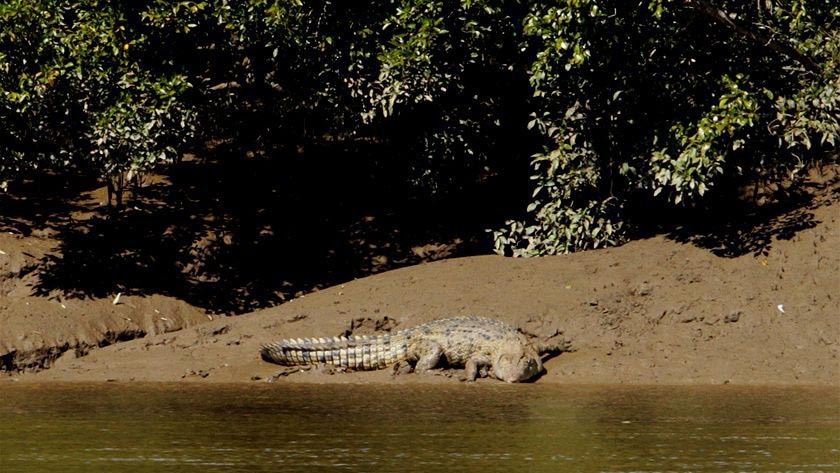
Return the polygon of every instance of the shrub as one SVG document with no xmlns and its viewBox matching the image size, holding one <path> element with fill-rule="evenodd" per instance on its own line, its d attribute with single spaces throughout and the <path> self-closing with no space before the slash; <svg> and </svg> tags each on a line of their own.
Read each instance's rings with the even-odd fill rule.
<svg viewBox="0 0 840 473">
<path fill-rule="evenodd" d="M 526 216 L 495 232 L 497 252 L 520 255 L 550 254 L 619 243 L 627 236 L 624 209 L 636 199 L 658 200 L 673 206 L 697 206 L 727 183 L 760 175 L 789 178 L 811 162 L 828 159 L 840 139 L 840 9 L 833 0 L 742 2 L 731 0 L 653 0 L 643 4 L 613 0 L 510 1 L 492 0 L 392 0 L 363 3 L 288 0 L 103 2 L 95 0 L 9 0 L 0 7 L 0 117 L 6 125 L 0 136 L 0 182 L 31 169 L 89 168 L 119 185 L 126 177 L 175 160 L 185 145 L 200 138 L 229 137 L 240 149 L 294 146 L 315 139 L 351 140 L 363 136 L 371 142 L 388 143 L 411 174 L 398 178 L 431 194 L 461 188 L 486 176 L 502 176 L 530 156 L 533 192 Z"/>
<path fill-rule="evenodd" d="M 147 64 L 146 59 L 156 53 L 147 49 L 148 36 L 144 33 L 138 12 L 119 3 L 90 1 L 80 2 L 53 0 L 11 0 L 0 5 L 0 116 L 6 125 L 0 145 L 0 180 L 37 168 L 68 168 L 93 169 L 111 182 L 124 180 L 116 177 L 141 172 L 176 158 L 178 145 L 189 140 L 193 129 L 193 112 L 180 98 L 190 86 L 185 76 Z"/>
</svg>

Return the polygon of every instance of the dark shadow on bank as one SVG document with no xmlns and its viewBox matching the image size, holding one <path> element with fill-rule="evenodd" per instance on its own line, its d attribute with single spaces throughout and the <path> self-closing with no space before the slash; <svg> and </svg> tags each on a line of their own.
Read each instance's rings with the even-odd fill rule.
<svg viewBox="0 0 840 473">
<path fill-rule="evenodd" d="M 418 198 L 398 176 L 406 176 L 403 161 L 379 150 L 337 148 L 326 144 L 301 153 L 294 149 L 272 160 L 219 146 L 207 152 L 204 159 L 188 159 L 173 168 L 164 179 L 140 187 L 119 212 L 100 207 L 92 209 L 76 202 L 80 189 L 71 189 L 46 199 L 62 205 L 42 209 L 22 208 L 18 219 L 3 219 L 23 233 L 44 224 L 40 218 L 28 221 L 23 216 L 34 210 L 51 217 L 49 224 L 59 247 L 41 261 L 36 292 L 42 296 L 59 292 L 68 298 L 112 297 L 116 294 L 167 294 L 216 313 L 241 313 L 283 302 L 300 294 L 390 269 L 448 257 L 476 254 L 491 247 L 486 229 L 525 203 L 511 201 L 512 191 L 500 188 L 500 179 L 474 183 L 459 192 L 437 198 Z M 76 210 L 94 212 L 87 219 L 55 218 L 55 214 L 70 214 Z"/>
<path fill-rule="evenodd" d="M 79 201 L 79 196 L 100 186 L 95 179 L 75 174 L 53 174 L 47 173 L 39 175 L 36 179 L 22 179 L 14 183 L 9 192 L 0 192 L 0 232 L 4 232 L 28 236 L 38 232 L 49 232 L 72 224 L 74 213 L 84 211 L 89 207 Z"/>
<path fill-rule="evenodd" d="M 650 236 L 657 233 L 681 243 L 688 243 L 710 251 L 717 256 L 731 258 L 751 254 L 755 256 L 768 255 L 775 240 L 790 240 L 801 231 L 812 228 L 819 224 L 813 212 L 816 207 L 840 200 L 840 177 L 832 167 L 818 177 L 786 188 L 774 186 L 773 190 L 764 192 L 761 196 L 727 193 L 709 202 L 703 208 L 656 208 L 632 209 L 631 215 L 639 230 L 636 236 Z"/>
<path fill-rule="evenodd" d="M 269 158 L 220 145 L 201 152 L 202 159 L 190 158 L 168 170 L 165 177 L 142 186 L 121 211 L 115 213 L 85 195 L 101 189 L 101 183 L 87 177 L 50 176 L 29 182 L 0 197 L 0 229 L 26 235 L 44 231 L 59 243 L 56 251 L 45 256 L 35 269 L 37 294 L 82 298 L 112 297 L 116 294 L 167 294 L 212 312 L 234 314 L 274 305 L 301 294 L 390 269 L 451 257 L 491 253 L 492 243 L 486 229 L 499 227 L 505 219 L 520 215 L 529 193 L 526 176 L 507 171 L 473 180 L 457 191 L 433 197 L 415 191 L 406 182 L 406 160 L 395 157 L 393 148 L 367 144 L 349 150 L 346 144 L 325 144 L 277 152 Z M 775 240 L 786 239 L 818 224 L 811 209 L 840 197 L 836 177 L 790 190 L 784 198 L 762 206 L 743 200 L 722 201 L 705 209 L 629 209 L 628 219 L 638 230 L 635 237 L 666 233 L 671 239 L 705 248 L 722 257 L 767 254 Z"/>
</svg>

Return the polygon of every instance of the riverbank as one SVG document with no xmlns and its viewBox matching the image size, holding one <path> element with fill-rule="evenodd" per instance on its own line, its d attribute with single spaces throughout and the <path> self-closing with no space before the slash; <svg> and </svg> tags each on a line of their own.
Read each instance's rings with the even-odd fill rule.
<svg viewBox="0 0 840 473">
<path fill-rule="evenodd" d="M 840 278 L 840 211 L 833 191 L 810 207 L 781 215 L 769 223 L 777 230 L 762 250 L 734 257 L 697 240 L 682 241 L 673 235 L 634 241 L 622 247 L 540 259 L 515 259 L 487 256 L 452 259 L 395 270 L 312 293 L 272 308 L 234 317 L 210 316 L 178 300 L 157 295 L 102 299 L 52 299 L 26 294 L 26 280 L 4 280 L 0 342 L 6 362 L 36 360 L 0 377 L 0 382 L 111 381 L 141 381 L 363 383 L 452 383 L 462 372 L 445 370 L 438 375 L 393 375 L 390 370 L 360 373 L 333 373 L 316 368 L 275 377 L 280 367 L 260 361 L 259 344 L 287 337 L 335 336 L 351 331 L 357 335 L 407 327 L 445 316 L 479 314 L 503 319 L 542 339 L 569 339 L 574 350 L 549 360 L 540 383 L 638 384 L 840 385 Z M 8 236 L 2 242 L 7 264 L 26 265 L 19 244 L 17 254 Z"/>
</svg>

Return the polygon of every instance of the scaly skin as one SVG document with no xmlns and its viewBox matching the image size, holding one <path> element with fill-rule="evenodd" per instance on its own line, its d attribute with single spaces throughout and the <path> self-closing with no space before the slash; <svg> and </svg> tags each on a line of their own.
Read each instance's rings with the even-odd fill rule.
<svg viewBox="0 0 840 473">
<path fill-rule="evenodd" d="M 415 365 L 415 371 L 423 372 L 441 365 L 443 360 L 450 366 L 465 367 L 467 380 L 474 381 L 482 372 L 482 368 L 486 368 L 486 373 L 507 382 L 523 382 L 533 378 L 543 372 L 541 353 L 562 350 L 557 347 L 545 347 L 532 344 L 513 327 L 499 320 L 483 317 L 472 316 L 441 319 L 393 333 L 375 336 L 361 336 L 283 340 L 279 342 L 263 345 L 261 351 L 262 360 L 283 365 L 301 365 L 324 364 L 360 370 L 382 369 L 404 360 Z"/>
</svg>

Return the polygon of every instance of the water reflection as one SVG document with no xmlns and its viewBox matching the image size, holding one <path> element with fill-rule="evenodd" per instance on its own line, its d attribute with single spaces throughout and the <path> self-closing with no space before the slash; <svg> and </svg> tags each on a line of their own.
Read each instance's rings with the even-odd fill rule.
<svg viewBox="0 0 840 473">
<path fill-rule="evenodd" d="M 0 387 L 0 469 L 4 472 L 169 471 L 173 472 L 254 471 L 426 471 L 431 472 L 548 471 L 840 471 L 840 390 L 824 388 L 787 388 L 685 387 L 673 388 L 615 387 L 513 386 L 490 384 L 442 386 L 286 385 L 207 386 L 201 385 L 100 385 L 22 386 L 5 384 Z"/>
</svg>

